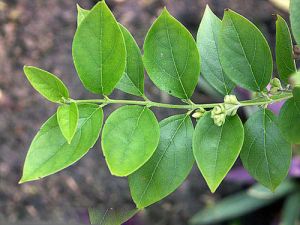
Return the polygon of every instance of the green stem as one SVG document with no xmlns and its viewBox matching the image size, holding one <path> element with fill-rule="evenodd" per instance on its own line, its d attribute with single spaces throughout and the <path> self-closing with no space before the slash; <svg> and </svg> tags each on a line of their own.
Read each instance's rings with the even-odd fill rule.
<svg viewBox="0 0 300 225">
<path fill-rule="evenodd" d="M 167 108 L 174 109 L 181 109 L 192 110 L 196 109 L 203 108 L 209 109 L 224 103 L 220 103 L 198 104 L 184 104 L 186 105 L 180 104 L 171 104 L 155 102 L 148 100 L 143 101 L 133 100 L 119 100 L 106 98 L 104 99 L 98 99 L 76 100 L 71 100 L 79 104 L 85 103 L 104 104 L 112 104 L 133 105 L 139 105 L 151 107 Z M 293 98 L 292 93 L 284 93 L 282 92 L 278 94 L 271 96 L 268 98 L 264 97 L 260 97 L 256 99 L 250 100 L 241 101 L 240 104 L 241 107 L 248 106 L 258 106 L 268 104 L 270 104 L 291 98 L 292 96 Z"/>
</svg>

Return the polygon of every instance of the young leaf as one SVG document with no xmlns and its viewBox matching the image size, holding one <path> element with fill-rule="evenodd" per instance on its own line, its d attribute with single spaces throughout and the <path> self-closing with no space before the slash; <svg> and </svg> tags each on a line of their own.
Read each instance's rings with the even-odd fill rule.
<svg viewBox="0 0 300 225">
<path fill-rule="evenodd" d="M 296 66 L 295 61 L 293 58 L 293 48 L 291 36 L 288 26 L 284 19 L 279 15 L 277 15 L 276 28 L 276 62 L 279 75 L 282 80 L 286 83 L 288 83 L 288 79 L 292 74 L 296 72 Z"/>
<path fill-rule="evenodd" d="M 54 114 L 51 118 L 47 120 L 35 137 L 31 144 L 30 148 L 26 157 L 22 178 L 19 183 L 22 183 L 39 179 L 57 172 L 73 164 L 85 155 L 90 148 L 94 145 L 98 138 L 101 129 L 103 114 L 102 109 L 98 107 L 100 106 L 89 104 L 78 105 L 79 113 L 79 118 L 77 130 L 70 144 L 68 144 L 65 138 L 62 134 L 59 127 L 56 114 Z"/>
<path fill-rule="evenodd" d="M 224 95 L 230 94 L 235 85 L 226 75 L 221 65 L 219 57 L 218 40 L 219 35 L 221 28 L 221 21 L 211 10 L 207 4 L 198 32 L 197 37 L 197 43 L 199 51 L 201 54 L 201 72 L 203 76 L 207 81 L 211 85 L 219 92 Z"/>
<path fill-rule="evenodd" d="M 232 117 L 227 117 L 225 123 L 221 126 L 217 126 L 215 125 L 210 113 L 206 113 L 204 117 L 199 120 L 196 126 L 193 138 L 193 150 L 196 161 L 199 168 L 209 187 L 212 192 L 216 190 L 236 160 L 242 147 L 244 138 L 244 131 L 242 123 L 240 119 L 237 115 Z"/>
<path fill-rule="evenodd" d="M 291 147 L 282 136 L 276 122 L 276 118 L 270 110 L 262 109 L 251 116 L 245 124 L 245 139 L 241 154 L 241 158 L 244 166 L 253 177 L 259 182 L 271 190 L 274 191 L 287 175 L 291 159 Z"/>
<path fill-rule="evenodd" d="M 160 16 L 154 23 L 147 34 L 144 45 L 144 64 L 151 79 L 160 89 L 169 93 L 169 94 L 182 99 L 187 99 L 191 97 L 197 84 L 199 73 L 200 75 L 200 58 L 197 46 L 192 36 L 185 27 L 181 24 L 164 9 Z"/>
<path fill-rule="evenodd" d="M 133 95 L 142 96 L 144 93 L 144 68 L 141 53 L 139 48 L 133 37 L 130 33 L 125 27 L 120 24 L 121 31 L 122 31 L 126 46 L 127 56 L 126 65 L 126 69 L 122 77 L 117 86 L 118 89 L 125 92 Z"/>
<path fill-rule="evenodd" d="M 52 102 L 58 103 L 59 101 L 60 103 L 63 98 L 69 98 L 69 94 L 68 90 L 61 80 L 54 75 L 48 72 L 35 67 L 28 66 L 24 66 L 24 72 L 27 78 L 33 87 L 43 96 L 47 99 Z"/>
<path fill-rule="evenodd" d="M 300 19 L 299 21 L 300 15 L 300 0 L 291 0 L 290 3 L 290 18 L 293 35 L 298 45 L 299 44 L 300 46 Z"/>
<path fill-rule="evenodd" d="M 77 18 L 77 27 L 78 27 L 88 14 L 90 11 L 91 10 L 88 10 L 81 8 L 79 4 L 77 4 L 77 9 L 78 13 Z"/>
<path fill-rule="evenodd" d="M 156 118 L 152 111 L 146 107 L 136 106 L 123 106 L 111 114 L 105 123 L 102 134 L 102 149 L 109 168 L 112 174 L 118 176 L 126 176 L 132 173 L 142 166 L 153 154 L 158 144 L 159 138 L 159 126 Z"/>
<path fill-rule="evenodd" d="M 72 139 L 74 136 L 77 128 L 79 116 L 78 108 L 76 103 L 73 102 L 69 104 L 71 105 L 62 105 L 58 107 L 57 112 L 57 120 L 61 131 L 64 137 L 65 137 L 69 144 L 71 143 Z"/>
<path fill-rule="evenodd" d="M 300 96 L 294 94 L 294 97 L 286 101 L 282 107 L 280 111 L 279 118 L 279 126 L 284 137 L 289 143 L 296 144 L 300 144 L 300 128 L 299 123 L 300 125 Z M 299 88 L 295 88 L 293 92 L 295 93 L 295 92 L 299 91 Z"/>
<path fill-rule="evenodd" d="M 76 69 L 83 84 L 87 89 L 94 93 L 107 95 L 111 93 L 123 74 L 126 66 L 126 52 L 124 40 L 121 30 L 116 20 L 104 1 L 100 1 L 96 5 L 88 14 L 81 23 L 76 32 L 73 43 L 73 57 Z"/>
<path fill-rule="evenodd" d="M 177 116 L 172 116 L 160 122 L 160 139 L 158 147 L 152 157 L 138 170 L 129 176 L 129 184 L 132 197 L 138 208 L 143 208 L 156 202 L 167 196 L 175 190 L 185 179 L 189 173 L 193 165 L 194 161 L 192 150 L 192 137 L 194 129 L 190 117 L 186 115 L 175 115 Z"/>
<path fill-rule="evenodd" d="M 254 91 L 262 91 L 270 81 L 273 69 L 273 64 L 271 52 L 268 44 L 262 33 L 261 33 L 257 27 L 248 20 L 240 15 L 230 10 L 226 10 L 223 18 L 219 41 L 221 63 L 224 70 L 227 75 L 233 82 L 246 89 Z"/>
</svg>

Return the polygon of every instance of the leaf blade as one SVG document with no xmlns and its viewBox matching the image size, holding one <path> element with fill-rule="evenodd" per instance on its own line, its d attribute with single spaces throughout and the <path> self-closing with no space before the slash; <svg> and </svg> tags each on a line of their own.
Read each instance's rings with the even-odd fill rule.
<svg viewBox="0 0 300 225">
<path fill-rule="evenodd" d="M 296 72 L 296 66 L 295 61 L 293 58 L 293 48 L 291 36 L 288 26 L 285 20 L 279 15 L 277 15 L 276 28 L 276 61 L 278 72 L 280 77 L 285 83 L 289 83 L 288 79 L 290 76 Z"/>
<path fill-rule="evenodd" d="M 85 87 L 85 88 L 94 93 L 98 94 L 109 95 L 113 90 L 119 81 L 125 69 L 126 63 L 126 50 L 123 36 L 120 28 L 115 18 L 104 1 L 98 2 L 81 23 L 75 34 L 72 49 L 74 63 L 80 79 Z"/>
<path fill-rule="evenodd" d="M 200 72 L 200 56 L 195 42 L 192 36 L 185 27 L 181 24 L 165 9 L 151 27 L 146 37 L 144 45 L 144 55 L 143 59 L 145 67 L 151 80 L 162 90 L 178 98 L 187 99 L 192 95 L 197 83 Z"/>
<path fill-rule="evenodd" d="M 71 144 L 67 144 L 67 141 L 61 133 L 57 120 L 56 114 L 49 118 L 44 124 L 33 140 L 31 144 L 25 160 L 22 178 L 21 177 L 20 183 L 36 180 L 47 176 L 57 172 L 69 166 L 77 161 L 86 154 L 89 149 L 94 145 L 98 138 L 101 129 L 103 116 L 103 111 L 99 106 L 90 104 L 79 105 L 79 121 L 77 130 Z M 49 140 L 53 140 L 50 143 Z"/>
<path fill-rule="evenodd" d="M 245 124 L 245 141 L 240 156 L 245 169 L 259 182 L 271 190 L 274 191 L 287 175 L 291 159 L 291 147 L 281 135 L 281 133 L 277 125 L 276 118 L 270 110 L 262 109 L 251 116 Z"/>
<path fill-rule="evenodd" d="M 291 0 L 290 3 L 290 18 L 293 35 L 298 45 L 300 45 L 300 19 L 299 21 L 300 15 L 300 0 Z"/>
<path fill-rule="evenodd" d="M 138 208 L 143 208 L 152 204 L 160 200 L 176 190 L 178 186 L 182 183 L 189 173 L 193 165 L 194 161 L 192 150 L 192 135 L 194 130 L 191 119 L 186 115 L 176 115 L 165 119 L 160 122 L 160 139 L 159 144 L 155 152 L 149 160 L 138 170 L 129 176 L 129 184 L 132 197 Z M 176 164 L 177 159 L 181 164 Z"/>
<path fill-rule="evenodd" d="M 209 113 L 205 113 L 207 114 L 199 120 L 196 126 L 193 139 L 193 151 L 197 164 L 211 191 L 214 193 L 238 157 L 242 147 L 244 138 L 244 130 L 241 121 L 237 115 L 232 117 L 227 117 L 224 125 L 220 127 L 215 125 Z"/>
<path fill-rule="evenodd" d="M 29 66 L 24 66 L 24 72 L 27 78 L 33 87 L 44 97 L 48 100 L 56 103 L 61 102 L 62 98 L 68 99 L 69 97 L 69 93 L 67 88 L 64 84 L 59 78 L 52 74 L 44 70 L 35 67 Z"/>
<path fill-rule="evenodd" d="M 79 115 L 78 108 L 76 103 L 73 102 L 69 104 L 71 105 L 62 105 L 58 107 L 57 112 L 57 118 L 58 124 L 63 135 L 65 137 L 69 144 L 71 143 L 72 139 L 74 136 L 75 135 L 78 123 Z"/>
<path fill-rule="evenodd" d="M 126 67 L 125 71 L 121 79 L 117 85 L 117 88 L 124 92 L 134 95 L 141 96 L 145 95 L 144 94 L 144 68 L 141 53 L 139 48 L 133 37 L 130 33 L 125 27 L 120 24 L 119 25 L 120 27 L 124 37 L 127 52 Z"/>
<path fill-rule="evenodd" d="M 238 85 L 246 89 L 260 92 L 265 88 L 270 81 L 273 69 L 273 62 L 271 52 L 268 44 L 265 38 L 258 28 L 248 20 L 242 16 L 230 10 L 225 10 L 219 41 L 220 43 L 220 56 L 222 67 L 229 78 Z"/>
<path fill-rule="evenodd" d="M 208 5 L 207 6 L 200 24 L 197 35 L 197 43 L 199 51 L 201 54 L 201 72 L 203 76 L 208 82 L 215 89 L 220 93 L 224 95 L 230 94 L 235 85 L 227 76 L 222 68 L 221 62 L 220 62 L 218 46 L 219 44 L 218 38 L 220 33 L 221 27 L 221 21 L 211 10 Z"/>
<path fill-rule="evenodd" d="M 117 176 L 127 176 L 135 171 L 143 165 L 153 154 L 158 144 L 159 138 L 159 125 L 153 112 L 146 107 L 136 106 L 123 106 L 112 113 L 107 120 L 104 126 L 102 134 L 102 148 L 104 156 L 111 173 Z"/>
</svg>

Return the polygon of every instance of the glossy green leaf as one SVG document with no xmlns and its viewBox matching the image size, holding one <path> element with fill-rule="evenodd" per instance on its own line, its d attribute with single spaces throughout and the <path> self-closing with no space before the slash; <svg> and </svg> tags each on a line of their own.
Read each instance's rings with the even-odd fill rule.
<svg viewBox="0 0 300 225">
<path fill-rule="evenodd" d="M 77 129 L 78 122 L 79 116 L 78 108 L 76 103 L 73 102 L 68 105 L 62 105 L 58 107 L 57 112 L 57 120 L 61 131 L 64 137 L 65 137 L 69 144 L 71 143 L 72 139 L 74 136 Z"/>
<path fill-rule="evenodd" d="M 116 20 L 104 1 L 100 1 L 96 5 L 88 14 L 81 23 L 76 32 L 73 43 L 73 57 L 76 69 L 83 84 L 87 89 L 94 93 L 107 95 L 111 93 L 125 71 L 126 61 L 126 49 L 122 32 Z"/>
<path fill-rule="evenodd" d="M 33 87 L 43 96 L 50 101 L 55 102 L 61 102 L 61 100 L 69 98 L 69 94 L 68 90 L 61 80 L 54 75 L 48 72 L 35 67 L 28 66 L 24 66 L 24 72 L 27 78 Z"/>
<path fill-rule="evenodd" d="M 291 0 L 290 3 L 290 18 L 293 35 L 298 45 L 300 45 L 300 10 L 300 0 Z"/>
<path fill-rule="evenodd" d="M 300 192 L 298 191 L 288 196 L 286 200 L 285 201 L 283 209 L 282 216 L 281 220 L 279 224 L 282 225 L 296 225 L 300 222 L 299 218 L 300 214 Z"/>
<path fill-rule="evenodd" d="M 261 109 L 252 115 L 247 121 L 245 125 L 245 141 L 240 155 L 244 166 L 253 177 L 259 182 L 271 190 L 274 191 L 287 175 L 289 169 L 291 158 L 291 145 L 286 142 L 281 133 L 277 125 L 276 117 L 274 115 L 269 109 Z"/>
<path fill-rule="evenodd" d="M 243 192 L 230 196 L 229 196 L 215 204 L 214 206 L 205 208 L 199 212 L 190 220 L 189 224 L 194 225 L 202 225 L 215 224 L 243 216 L 255 211 L 270 204 L 297 189 L 298 185 L 294 182 L 290 181 L 286 181 L 273 193 L 261 185 L 258 184 L 254 186 Z"/>
<path fill-rule="evenodd" d="M 126 46 L 127 56 L 126 64 L 126 68 L 122 78 L 121 79 L 116 87 L 120 90 L 133 95 L 142 96 L 144 93 L 144 68 L 141 53 L 139 48 L 133 37 L 130 33 L 125 27 L 120 24 L 120 27 L 122 31 L 124 38 Z"/>
<path fill-rule="evenodd" d="M 102 149 L 109 168 L 112 174 L 118 176 L 126 176 L 132 173 L 142 166 L 153 154 L 158 144 L 159 138 L 159 126 L 156 118 L 152 111 L 146 107 L 136 106 L 125 106 L 118 109 L 111 114 L 105 123 L 102 134 Z"/>
<path fill-rule="evenodd" d="M 299 127 L 300 121 L 300 96 L 298 95 L 294 95 L 294 97 L 286 101 L 282 107 L 280 111 L 279 118 L 279 126 L 281 130 L 282 134 L 287 141 L 293 144 L 300 144 L 300 125 Z M 300 91 L 295 88 L 294 92 Z"/>
<path fill-rule="evenodd" d="M 222 66 L 226 74 L 233 82 L 246 89 L 254 91 L 263 91 L 269 82 L 270 81 L 273 69 L 273 64 L 271 52 L 268 44 L 265 38 L 258 28 L 248 20 L 242 16 L 230 10 L 226 10 L 223 19 L 219 38 L 220 56 Z"/>
<path fill-rule="evenodd" d="M 129 184 L 132 197 L 138 208 L 144 208 L 164 198 L 177 189 L 178 186 L 181 185 L 189 173 L 193 165 L 194 161 L 192 150 L 192 139 L 194 128 L 191 120 L 188 115 L 174 115 L 160 122 L 160 139 L 158 147 L 152 157 L 138 170 L 129 176 Z"/>
<path fill-rule="evenodd" d="M 230 94 L 235 85 L 226 75 L 222 68 L 219 56 L 218 41 L 219 35 L 221 28 L 221 21 L 211 10 L 207 4 L 205 12 L 202 19 L 198 30 L 197 39 L 197 43 L 199 51 L 201 55 L 201 72 L 203 76 L 208 82 L 211 86 L 215 88 L 218 92 L 224 95 Z"/>
<path fill-rule="evenodd" d="M 182 99 L 187 99 L 191 97 L 197 84 L 199 73 L 200 75 L 200 58 L 197 46 L 192 36 L 185 27 L 181 24 L 165 9 L 151 27 L 146 37 L 144 45 L 144 64 L 149 75 L 152 81 L 162 90 L 169 93 L 169 94 Z"/>
<path fill-rule="evenodd" d="M 285 83 L 289 83 L 288 79 L 292 74 L 296 72 L 296 66 L 295 61 L 293 57 L 293 46 L 290 32 L 287 24 L 285 20 L 279 15 L 277 15 L 276 28 L 276 61 L 278 72 L 280 77 Z"/>
<path fill-rule="evenodd" d="M 232 117 L 227 117 L 224 125 L 220 126 L 215 125 L 210 113 L 206 113 L 204 117 L 199 120 L 196 126 L 193 138 L 193 152 L 198 166 L 211 191 L 214 193 L 238 157 L 243 144 L 244 136 L 244 131 L 242 123 L 240 119 L 237 115 Z"/>
<path fill-rule="evenodd" d="M 57 115 L 55 114 L 49 119 L 45 123 L 35 137 L 32 142 L 25 161 L 22 178 L 20 183 L 22 183 L 39 179 L 57 172 L 73 164 L 85 155 L 90 148 L 94 145 L 98 138 L 101 129 L 103 116 L 103 112 L 100 106 L 89 104 L 78 105 L 79 113 L 79 118 L 77 130 L 70 144 L 67 143 L 67 141 L 61 132 L 57 120 Z"/>
<path fill-rule="evenodd" d="M 78 13 L 77 18 L 77 27 L 78 27 L 88 14 L 90 11 L 91 10 L 88 10 L 81 8 L 79 4 L 77 4 L 77 9 Z"/>
</svg>

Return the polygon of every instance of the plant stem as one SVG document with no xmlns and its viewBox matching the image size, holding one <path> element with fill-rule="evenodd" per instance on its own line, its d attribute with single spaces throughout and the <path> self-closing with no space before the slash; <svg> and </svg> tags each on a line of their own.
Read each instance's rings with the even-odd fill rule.
<svg viewBox="0 0 300 225">
<path fill-rule="evenodd" d="M 112 104 L 133 105 L 140 105 L 150 107 L 168 108 L 173 109 L 181 109 L 192 110 L 196 109 L 203 108 L 209 109 L 224 103 L 220 103 L 198 104 L 171 104 L 155 102 L 148 100 L 143 101 L 135 100 L 121 100 L 105 98 L 106 99 L 98 99 L 76 100 L 70 100 L 77 103 L 78 104 L 88 103 L 101 104 Z M 248 106 L 258 106 L 268 104 L 270 104 L 288 99 L 292 97 L 292 93 L 286 93 L 280 92 L 279 94 L 270 96 L 269 98 L 265 97 L 260 97 L 256 99 L 250 100 L 241 101 L 240 104 L 241 107 Z"/>
</svg>

